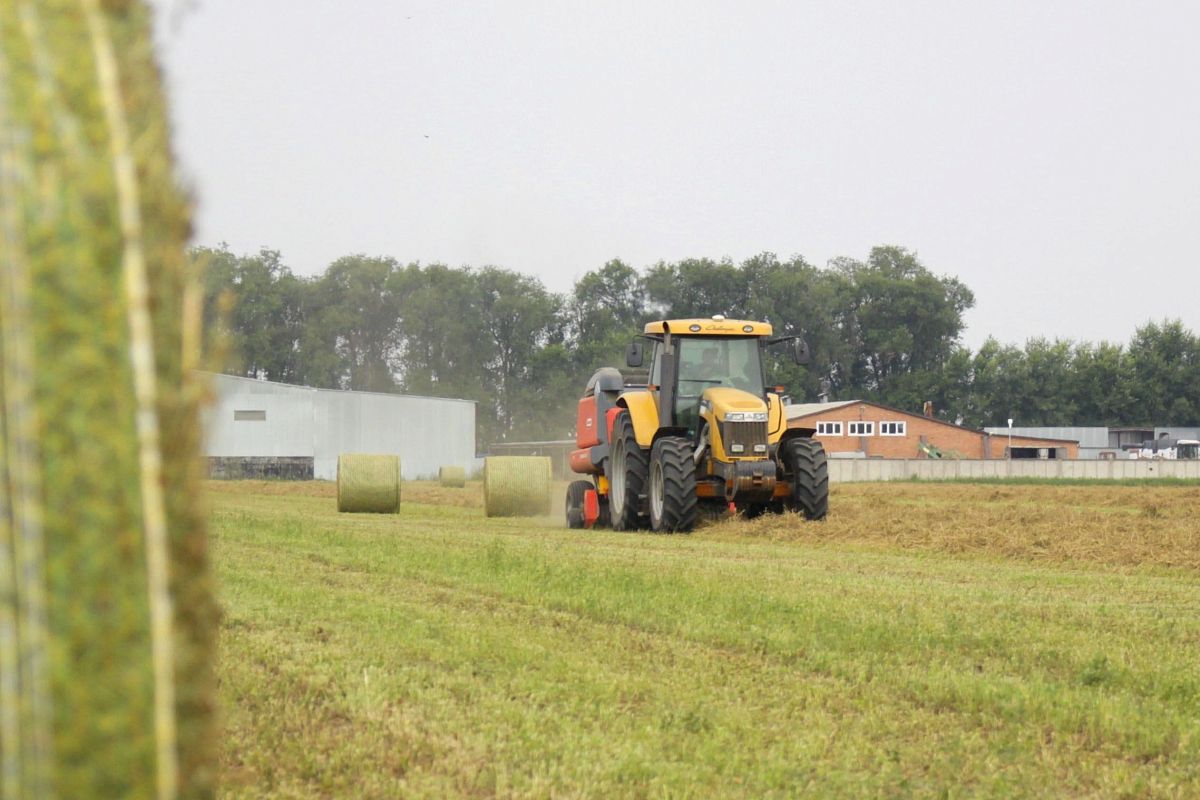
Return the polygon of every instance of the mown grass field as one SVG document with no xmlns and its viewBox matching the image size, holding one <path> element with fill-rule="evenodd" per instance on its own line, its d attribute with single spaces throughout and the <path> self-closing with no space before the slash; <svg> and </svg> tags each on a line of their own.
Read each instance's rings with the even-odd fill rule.
<svg viewBox="0 0 1200 800">
<path fill-rule="evenodd" d="M 219 666 L 225 727 L 224 794 L 229 797 L 781 797 L 814 796 L 883 797 L 1195 797 L 1200 789 L 1200 487 L 887 484 L 835 486 L 830 520 L 817 525 L 782 517 L 715 524 L 687 536 L 571 532 L 554 520 L 485 520 L 479 510 L 478 483 L 460 491 L 408 483 L 399 517 L 336 514 L 329 484 L 210 483 L 215 560 L 225 612 Z"/>
</svg>

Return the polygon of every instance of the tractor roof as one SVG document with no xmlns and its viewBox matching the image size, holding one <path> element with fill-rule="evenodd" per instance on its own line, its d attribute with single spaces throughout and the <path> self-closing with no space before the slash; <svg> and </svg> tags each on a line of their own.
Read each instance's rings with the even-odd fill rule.
<svg viewBox="0 0 1200 800">
<path fill-rule="evenodd" d="M 726 319 L 718 314 L 710 318 L 699 318 L 664 320 L 647 323 L 644 328 L 644 334 L 662 334 L 668 331 L 675 335 L 716 336 L 770 336 L 773 331 L 772 324 L 764 322 Z"/>
</svg>

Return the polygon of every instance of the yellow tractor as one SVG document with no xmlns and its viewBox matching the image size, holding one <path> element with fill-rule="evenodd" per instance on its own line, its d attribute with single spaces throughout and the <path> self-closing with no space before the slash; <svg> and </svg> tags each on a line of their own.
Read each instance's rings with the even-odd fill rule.
<svg viewBox="0 0 1200 800">
<path fill-rule="evenodd" d="M 617 368 L 603 368 L 593 374 L 578 405 L 576 448 L 570 458 L 572 471 L 592 477 L 569 484 L 565 512 L 569 528 L 587 528 L 608 524 L 617 530 L 689 531 L 702 510 L 722 513 L 732 506 L 747 516 L 792 510 L 811 520 L 822 520 L 828 512 L 828 482 L 826 456 L 812 429 L 788 427 L 779 390 L 765 386 L 762 356 L 765 347 L 788 343 L 797 364 L 808 363 L 808 348 L 798 336 L 774 337 L 769 323 L 726 319 L 718 314 L 710 318 L 667 320 L 649 323 L 627 350 L 627 364 L 635 368 L 644 367 L 649 344 L 649 370 L 645 383 L 628 383 Z"/>
</svg>

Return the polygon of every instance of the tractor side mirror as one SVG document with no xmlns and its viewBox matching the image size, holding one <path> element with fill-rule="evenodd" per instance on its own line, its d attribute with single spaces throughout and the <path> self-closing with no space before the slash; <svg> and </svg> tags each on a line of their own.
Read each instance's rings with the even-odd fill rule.
<svg viewBox="0 0 1200 800">
<path fill-rule="evenodd" d="M 644 359 L 644 347 L 641 342 L 635 341 L 629 344 L 626 350 L 626 360 L 627 366 L 633 368 L 642 367 Z"/>
<path fill-rule="evenodd" d="M 795 338 L 792 343 L 792 352 L 793 358 L 796 364 L 802 366 L 808 365 L 811 361 L 811 352 L 808 343 L 804 340 L 800 338 Z"/>
</svg>

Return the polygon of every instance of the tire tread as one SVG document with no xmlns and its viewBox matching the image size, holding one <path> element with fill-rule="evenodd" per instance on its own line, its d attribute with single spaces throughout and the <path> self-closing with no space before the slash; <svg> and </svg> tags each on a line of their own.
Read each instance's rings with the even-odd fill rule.
<svg viewBox="0 0 1200 800">
<path fill-rule="evenodd" d="M 828 492 L 829 488 L 827 458 L 824 450 L 820 443 L 813 439 L 791 439 L 786 445 L 785 463 L 791 473 L 792 487 L 788 504 L 790 509 L 801 513 L 809 520 L 817 521 L 825 519 L 828 513 Z"/>
<path fill-rule="evenodd" d="M 591 482 L 581 480 L 577 480 L 569 483 L 566 494 L 566 506 L 565 510 L 567 527 L 571 529 L 581 529 L 585 526 L 583 509 L 585 493 L 592 488 Z"/>
<path fill-rule="evenodd" d="M 695 467 L 690 442 L 682 437 L 662 437 L 654 444 L 651 455 L 651 463 L 661 463 L 663 474 L 663 516 L 654 530 L 666 532 L 688 532 L 695 526 L 698 510 L 698 500 L 696 489 Z"/>
<path fill-rule="evenodd" d="M 617 415 L 613 427 L 613 438 L 614 444 L 620 439 L 625 449 L 626 470 L 624 506 L 620 515 L 615 513 L 615 508 L 610 500 L 610 521 L 613 529 L 619 531 L 636 530 L 648 527 L 648 516 L 640 513 L 648 475 L 649 460 L 647 451 L 638 445 L 629 412 L 625 411 Z M 611 471 L 611 457 L 605 469 Z M 613 476 L 609 474 L 610 486 Z"/>
</svg>

